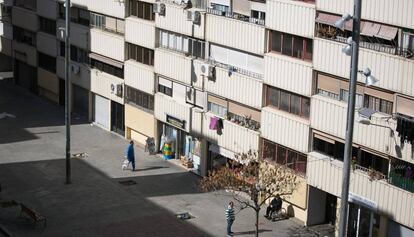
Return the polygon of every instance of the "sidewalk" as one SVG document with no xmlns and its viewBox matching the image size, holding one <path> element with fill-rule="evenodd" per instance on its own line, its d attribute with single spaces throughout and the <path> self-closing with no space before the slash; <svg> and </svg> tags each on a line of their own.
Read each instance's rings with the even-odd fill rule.
<svg viewBox="0 0 414 237">
<path fill-rule="evenodd" d="M 18 89 L 0 87 L 0 112 L 4 111 L 16 115 L 15 119 L 0 120 L 0 182 L 3 188 L 0 198 L 16 200 L 36 210 L 48 218 L 48 227 L 32 229 L 29 220 L 18 218 L 19 208 L 0 208 L 0 225 L 4 226 L 15 236 L 175 236 L 225 236 L 225 224 L 224 209 L 230 198 L 214 193 L 203 193 L 198 189 L 197 184 L 200 178 L 180 166 L 156 156 L 149 156 L 141 149 L 135 146 L 137 172 L 120 170 L 123 159 L 123 153 L 127 143 L 123 138 L 81 121 L 74 121 L 72 128 L 72 153 L 87 153 L 86 158 L 72 158 L 72 185 L 64 185 L 65 177 L 65 162 L 64 157 L 65 133 L 63 109 Z M 261 215 L 260 224 L 261 236 L 317 236 L 309 232 L 293 219 L 276 222 L 269 222 Z M 237 214 L 233 230 L 241 236 L 254 236 L 254 212 L 248 208 Z M 196 218 L 184 221 L 177 219 L 174 214 L 188 212 Z M 133 185 L 125 186 L 118 181 L 132 181 Z"/>
</svg>

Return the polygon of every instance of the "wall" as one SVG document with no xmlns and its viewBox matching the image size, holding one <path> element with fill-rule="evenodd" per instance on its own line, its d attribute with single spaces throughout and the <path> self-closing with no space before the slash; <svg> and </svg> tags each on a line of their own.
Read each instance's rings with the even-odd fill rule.
<svg viewBox="0 0 414 237">
<path fill-rule="evenodd" d="M 58 49 L 61 50 L 58 47 L 58 43 L 55 36 L 46 33 L 40 32 L 38 32 L 37 35 L 37 50 L 50 56 L 56 57 L 57 55 Z"/>
<path fill-rule="evenodd" d="M 225 17 L 207 14 L 206 29 L 206 40 L 209 41 L 230 47 L 249 52 L 256 54 L 263 54 L 265 49 L 265 30 L 264 26 Z"/>
<path fill-rule="evenodd" d="M 192 68 L 192 59 L 182 54 L 170 51 L 165 49 L 157 48 L 155 51 L 154 66 L 156 74 L 157 73 L 165 76 L 182 82 L 189 85 L 191 84 Z"/>
<path fill-rule="evenodd" d="M 57 17 L 57 1 L 51 0 L 37 0 L 37 14 L 40 16 L 51 19 L 56 19 Z"/>
<path fill-rule="evenodd" d="M 18 41 L 13 41 L 12 46 L 14 51 L 14 55 L 16 55 L 16 51 L 21 52 L 19 53 L 24 53 L 26 56 L 22 58 L 15 56 L 17 58 L 22 61 L 27 63 L 27 64 L 32 66 L 37 67 L 37 51 L 35 47 L 22 43 L 16 42 Z"/>
<path fill-rule="evenodd" d="M 125 41 L 138 45 L 148 48 L 153 49 L 155 48 L 155 22 L 142 19 L 133 16 L 129 16 L 131 17 L 126 18 L 125 25 Z"/>
<path fill-rule="evenodd" d="M 70 28 L 70 32 L 71 36 L 77 35 L 75 36 L 77 37 L 71 37 L 70 42 L 70 44 L 78 47 L 84 49 L 90 49 L 90 43 L 89 28 L 85 26 L 79 24 L 73 23 L 71 23 Z M 58 29 L 61 28 L 65 29 L 65 21 L 63 20 L 58 20 L 57 23 L 57 30 L 56 35 L 59 41 L 65 41 L 65 33 Z"/>
<path fill-rule="evenodd" d="M 266 27 L 274 30 L 307 37 L 312 39 L 314 34 L 315 18 L 315 5 L 311 3 L 305 3 L 300 1 L 282 0 L 267 0 L 266 3 L 267 8 L 266 11 Z"/>
<path fill-rule="evenodd" d="M 125 46 L 123 36 L 112 33 L 107 32 L 97 29 L 91 29 L 90 33 L 91 47 L 91 51 L 113 59 L 123 62 L 125 58 L 124 55 L 124 50 Z"/>
<path fill-rule="evenodd" d="M 130 128 L 149 137 L 155 137 L 156 135 L 155 125 L 156 121 L 154 115 L 150 113 L 144 111 L 136 107 L 132 106 L 128 104 L 125 104 L 125 126 Z"/>
<path fill-rule="evenodd" d="M 264 107 L 262 110 L 261 133 L 262 137 L 281 145 L 285 146 L 300 152 L 305 153 L 309 152 L 309 142 L 310 122 L 307 120 L 285 112 L 275 109 L 268 107 Z"/>
<path fill-rule="evenodd" d="M 290 57 L 279 54 L 273 53 L 269 53 L 265 55 L 265 72 L 264 83 L 275 87 L 293 92 L 302 95 L 306 96 L 310 96 L 312 92 L 312 63 Z"/>
<path fill-rule="evenodd" d="M 155 95 L 154 114 L 157 119 L 161 121 L 166 122 L 166 115 L 169 115 L 178 119 L 186 121 L 185 122 L 185 131 L 189 132 L 190 114 L 190 110 L 191 106 L 186 104 L 179 103 L 175 100 L 172 98 L 161 93 L 156 93 Z"/>
<path fill-rule="evenodd" d="M 111 75 L 104 72 L 99 71 L 95 69 L 91 69 L 91 91 L 102 96 L 110 99 L 119 103 L 124 104 L 124 100 L 123 97 L 118 97 L 115 93 L 111 93 L 111 85 L 112 83 L 115 87 L 115 91 L 116 89 L 116 85 L 118 84 L 122 84 L 122 86 L 123 96 L 125 92 L 124 85 L 123 86 L 124 81 L 121 79 L 117 77 Z"/>
<path fill-rule="evenodd" d="M 86 65 L 71 61 L 71 65 L 75 65 L 79 67 L 80 69 L 78 74 L 75 74 L 75 73 L 71 71 L 70 76 L 71 83 L 72 83 L 85 89 L 90 90 L 91 86 L 91 74 L 90 70 Z M 57 74 L 60 78 L 64 79 L 65 77 L 65 71 L 64 66 L 65 60 L 63 57 L 59 56 L 57 58 Z"/>
<path fill-rule="evenodd" d="M 129 86 L 145 92 L 150 94 L 154 94 L 155 90 L 154 83 L 155 85 L 154 67 L 139 63 L 133 60 L 129 60 L 125 62 L 124 72 L 125 72 L 124 78 L 125 76 L 125 84 Z"/>
<path fill-rule="evenodd" d="M 22 8 L 13 6 L 12 11 L 12 21 L 13 25 L 26 29 L 33 32 L 36 32 L 39 28 L 38 18 L 35 12 Z"/>
<path fill-rule="evenodd" d="M 124 18 L 125 16 L 125 4 L 120 2 L 122 1 L 104 0 L 72 0 L 73 6 L 80 6 L 86 8 L 90 11 L 97 12 L 107 15 L 112 16 L 119 18 Z"/>
</svg>

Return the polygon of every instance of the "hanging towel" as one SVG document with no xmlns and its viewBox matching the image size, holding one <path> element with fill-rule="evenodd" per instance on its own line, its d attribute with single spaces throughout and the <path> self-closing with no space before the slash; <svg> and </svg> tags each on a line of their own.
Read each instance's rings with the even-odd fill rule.
<svg viewBox="0 0 414 237">
<path fill-rule="evenodd" d="M 210 123 L 209 128 L 211 130 L 217 130 L 217 124 L 219 119 L 215 117 L 211 117 L 210 119 Z"/>
</svg>

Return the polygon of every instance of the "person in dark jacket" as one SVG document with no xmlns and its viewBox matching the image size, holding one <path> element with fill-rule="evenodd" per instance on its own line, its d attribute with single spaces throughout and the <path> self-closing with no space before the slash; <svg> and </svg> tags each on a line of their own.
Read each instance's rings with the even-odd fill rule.
<svg viewBox="0 0 414 237">
<path fill-rule="evenodd" d="M 276 195 L 275 198 L 273 198 L 270 204 L 267 208 L 265 217 L 269 219 L 271 218 L 273 212 L 279 212 L 282 206 L 282 200 L 279 195 Z"/>
<path fill-rule="evenodd" d="M 131 162 L 133 170 L 134 172 L 135 170 L 135 163 L 134 146 L 134 142 L 131 140 L 129 144 L 126 149 L 125 154 L 126 157 L 130 164 Z"/>
</svg>

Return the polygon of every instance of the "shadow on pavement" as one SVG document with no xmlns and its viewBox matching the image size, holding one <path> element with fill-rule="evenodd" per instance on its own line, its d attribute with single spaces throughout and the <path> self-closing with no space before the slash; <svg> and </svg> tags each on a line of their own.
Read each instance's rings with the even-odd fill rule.
<svg viewBox="0 0 414 237">
<path fill-rule="evenodd" d="M 145 196 L 160 192 L 159 188 L 164 187 L 166 180 L 185 178 L 184 176 L 167 175 L 167 177 L 152 177 L 152 180 L 145 178 L 137 178 L 137 185 L 141 185 L 139 190 L 143 195 L 134 195 L 116 180 L 108 177 L 84 161 L 77 159 L 72 159 L 72 184 L 65 186 L 65 159 L 30 162 L 0 164 L 0 181 L 2 188 L 0 199 L 5 200 L 14 200 L 35 210 L 47 218 L 47 227 L 32 228 L 31 220 L 24 218 L 18 218 L 20 211 L 18 207 L 7 208 L 0 208 L 0 223 L 15 236 L 103 236 L 107 237 L 114 236 L 179 236 L 210 236 L 208 234 L 188 222 L 177 219 L 174 214 L 148 200 Z M 191 191 L 185 188 L 176 190 L 174 192 Z M 151 183 L 155 187 L 151 189 Z"/>
<path fill-rule="evenodd" d="M 16 117 L 14 118 L 10 118 L 0 119 L 0 131 L 2 132 L 2 136 L 0 136 L 0 144 L 4 144 L 29 140 L 38 139 L 38 134 L 47 133 L 52 131 L 44 131 L 36 133 L 30 132 L 27 128 L 36 128 L 41 127 L 43 128 L 55 126 L 61 126 L 65 124 L 64 117 L 64 108 L 37 96 L 24 89 L 12 84 L 0 84 L 0 113 L 6 112 Z M 73 114 L 72 119 L 72 125 L 89 123 L 86 118 Z M 57 133 L 59 131 L 53 131 Z"/>
</svg>

